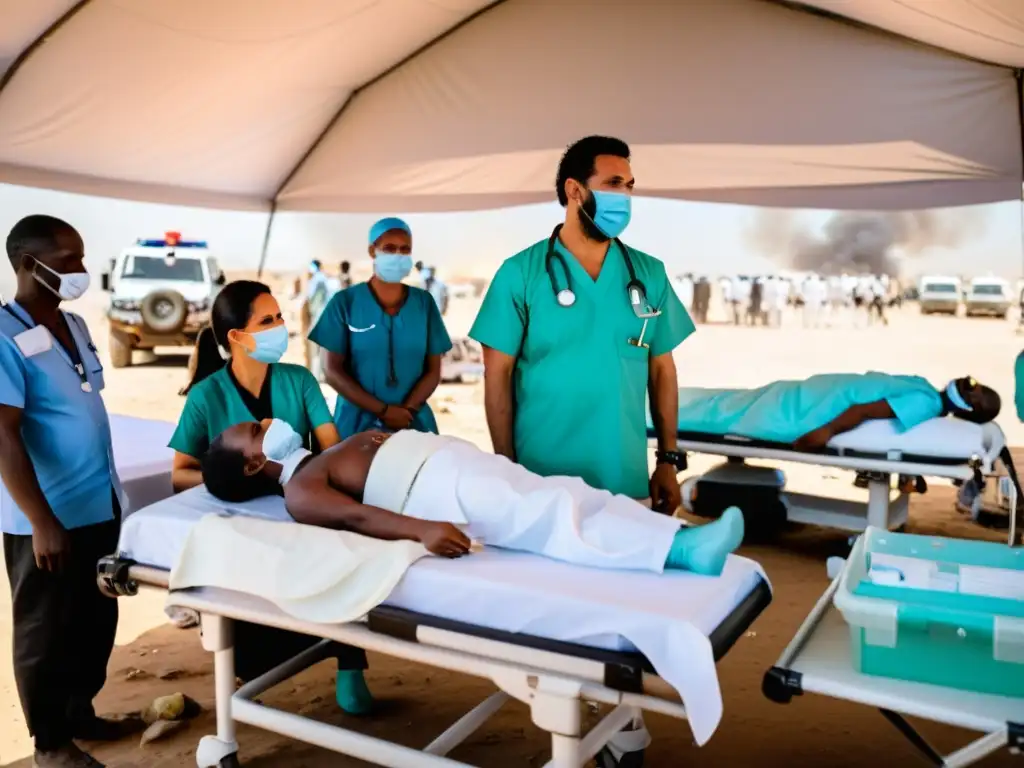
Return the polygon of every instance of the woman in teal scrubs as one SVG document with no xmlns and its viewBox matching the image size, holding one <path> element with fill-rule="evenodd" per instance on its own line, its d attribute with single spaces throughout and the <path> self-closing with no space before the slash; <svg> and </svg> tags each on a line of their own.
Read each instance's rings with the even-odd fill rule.
<svg viewBox="0 0 1024 768">
<path fill-rule="evenodd" d="M 279 362 L 288 346 L 288 335 L 279 306 L 267 285 L 251 281 L 237 281 L 224 286 L 215 301 L 211 313 L 211 326 L 200 333 L 195 352 L 195 371 L 187 389 L 185 407 L 169 446 L 176 451 L 171 478 L 176 493 L 201 484 L 200 460 L 214 438 L 226 429 L 241 422 L 279 418 L 304 437 L 307 447 L 317 452 L 340 442 L 318 382 L 307 368 Z M 235 626 L 236 674 L 250 681 L 316 643 L 316 638 L 238 621 Z M 368 667 L 364 650 L 336 644 L 338 667 L 335 696 L 340 707 L 351 714 L 365 714 L 372 708 L 372 698 L 362 672 Z"/>
<path fill-rule="evenodd" d="M 410 227 L 401 219 L 390 217 L 378 221 L 370 230 L 368 251 L 373 260 L 374 274 L 368 282 L 351 286 L 333 296 L 308 338 L 327 351 L 326 380 L 339 394 L 334 421 L 342 438 L 370 429 L 393 431 L 408 429 L 437 433 L 438 427 L 427 401 L 440 382 L 442 355 L 453 347 L 434 299 L 427 291 L 401 283 L 412 270 L 412 239 Z"/>
<path fill-rule="evenodd" d="M 323 450 L 337 443 L 339 438 L 324 397 L 314 376 L 301 366 L 279 362 L 288 345 L 288 334 L 277 302 L 266 285 L 251 281 L 236 281 L 224 287 L 214 302 L 210 327 L 200 334 L 195 351 L 195 372 L 185 392 L 188 399 L 169 446 L 176 451 L 172 474 L 173 489 L 177 492 L 202 484 L 200 460 L 212 440 L 224 430 L 240 422 L 278 418 L 290 424 L 313 451 Z"/>
</svg>

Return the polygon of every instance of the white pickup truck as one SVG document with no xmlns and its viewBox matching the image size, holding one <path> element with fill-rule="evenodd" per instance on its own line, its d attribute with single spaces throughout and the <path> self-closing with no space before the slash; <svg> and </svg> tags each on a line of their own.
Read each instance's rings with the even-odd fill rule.
<svg viewBox="0 0 1024 768">
<path fill-rule="evenodd" d="M 177 233 L 169 232 L 161 239 L 140 239 L 111 262 L 110 271 L 102 277 L 103 289 L 111 294 L 107 313 L 109 324 L 109 351 L 113 368 L 131 366 L 134 350 L 154 350 L 157 346 L 193 346 L 199 332 L 209 321 L 212 302 L 226 279 L 203 241 L 183 241 Z"/>
</svg>

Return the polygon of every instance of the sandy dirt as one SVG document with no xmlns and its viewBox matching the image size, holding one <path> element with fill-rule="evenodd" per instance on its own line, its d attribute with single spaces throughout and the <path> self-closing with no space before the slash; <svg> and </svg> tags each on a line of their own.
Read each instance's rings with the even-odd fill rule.
<svg viewBox="0 0 1024 768">
<path fill-rule="evenodd" d="M 826 586 L 825 559 L 843 553 L 847 539 L 841 532 L 793 525 L 768 545 L 745 548 L 742 553 L 763 563 L 775 588 L 775 601 L 719 666 L 726 707 L 723 724 L 707 747 L 694 748 L 686 723 L 656 716 L 647 719 L 655 738 L 646 763 L 651 766 L 693 765 L 832 766 L 888 765 L 919 760 L 901 736 L 873 709 L 806 695 L 786 707 L 768 702 L 759 691 L 762 679 Z M 968 373 L 1000 390 L 1005 400 L 1001 423 L 1012 445 L 1024 443 L 1024 430 L 1013 412 L 1013 362 L 1021 347 L 1014 322 L 921 317 L 913 306 L 892 314 L 890 327 L 853 328 L 850 318 L 838 318 L 832 328 L 804 329 L 792 313 L 781 330 L 707 325 L 681 347 L 676 357 L 681 384 L 699 386 L 753 386 L 778 378 L 799 378 L 818 372 L 877 370 L 924 375 L 937 384 Z M 94 747 L 96 756 L 111 766 L 192 766 L 197 739 L 214 731 L 212 660 L 201 648 L 195 631 L 175 629 L 163 622 L 162 596 L 153 592 L 121 601 L 121 623 L 108 683 L 98 702 L 105 712 L 137 711 L 158 695 L 183 690 L 208 710 L 176 735 L 143 749 L 134 742 Z M 324 663 L 265 695 L 266 703 L 421 747 L 493 690 L 483 681 L 372 655 L 369 684 L 382 705 L 378 715 L 356 723 L 333 705 L 332 669 Z M 106 403 L 111 412 L 174 421 L 183 403 L 176 393 L 185 380 L 184 357 L 171 354 L 118 372 L 107 367 Z M 452 756 L 492 768 L 542 765 L 548 758 L 548 743 L 520 706 L 509 706 Z M 10 669 L 9 589 L 0 584 L 0 768 L 28 766 L 29 747 Z M 243 726 L 239 735 L 246 765 L 303 768 L 352 766 L 364 764 Z M 432 401 L 442 430 L 489 448 L 480 385 L 443 385 Z M 913 498 L 910 530 L 964 537 L 998 539 L 1000 534 L 980 528 L 953 510 L 953 488 L 935 480 L 926 495 Z M 865 492 L 852 488 L 852 474 L 800 466 L 786 467 L 789 488 L 850 498 L 866 498 Z M 96 292 L 75 306 L 86 318 L 105 356 L 104 296 Z M 942 750 L 961 746 L 971 734 L 924 723 L 922 730 Z M 478 304 L 455 301 L 446 320 L 453 335 L 467 332 Z M 718 459 L 697 456 L 691 471 L 703 471 Z M 1005 755 L 985 761 L 986 766 L 1010 765 Z M 299 359 L 301 345 L 293 343 L 289 358 Z"/>
</svg>

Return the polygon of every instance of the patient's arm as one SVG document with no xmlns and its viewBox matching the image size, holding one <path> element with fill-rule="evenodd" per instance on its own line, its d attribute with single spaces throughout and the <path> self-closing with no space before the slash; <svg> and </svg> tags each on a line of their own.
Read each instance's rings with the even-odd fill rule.
<svg viewBox="0 0 1024 768">
<path fill-rule="evenodd" d="M 287 511 L 297 522 L 326 528 L 347 530 L 382 540 L 409 540 L 423 543 L 432 553 L 448 557 L 457 557 L 469 552 L 470 541 L 460 530 L 451 524 L 430 522 L 393 513 L 377 507 L 363 504 L 332 486 L 330 456 L 322 456 L 309 462 L 285 485 L 285 502 Z"/>
<path fill-rule="evenodd" d="M 192 456 L 176 451 L 174 457 L 172 467 L 172 489 L 176 494 L 203 484 L 203 480 L 200 461 Z"/>
<path fill-rule="evenodd" d="M 825 425 L 804 435 L 794 442 L 794 446 L 799 450 L 817 450 L 825 447 L 830 440 L 837 435 L 850 431 L 867 421 L 894 418 L 895 414 L 886 400 L 880 400 L 869 403 L 856 405 L 849 408 L 832 421 Z"/>
</svg>

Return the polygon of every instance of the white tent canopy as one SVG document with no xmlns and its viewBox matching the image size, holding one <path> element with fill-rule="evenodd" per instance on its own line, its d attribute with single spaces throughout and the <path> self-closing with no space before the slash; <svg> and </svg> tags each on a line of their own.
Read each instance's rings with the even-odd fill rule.
<svg viewBox="0 0 1024 768">
<path fill-rule="evenodd" d="M 0 0 L 0 182 L 146 201 L 226 208 L 361 212 L 468 210 L 552 200 L 556 160 L 567 143 L 591 132 L 618 135 L 631 143 L 640 195 L 783 206 L 842 208 L 915 208 L 1019 199 L 1022 179 L 1021 89 L 1018 69 L 1024 66 L 1024 1 L 1008 0 L 823 0 L 799 5 L 765 0 L 503 0 L 56 0 Z"/>
</svg>

